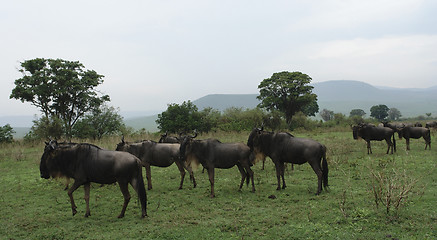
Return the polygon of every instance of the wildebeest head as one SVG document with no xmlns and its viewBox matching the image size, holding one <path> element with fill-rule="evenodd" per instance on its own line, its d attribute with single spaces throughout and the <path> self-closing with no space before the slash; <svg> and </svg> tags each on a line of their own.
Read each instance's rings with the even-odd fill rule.
<svg viewBox="0 0 437 240">
<path fill-rule="evenodd" d="M 263 127 L 260 128 L 254 128 L 250 134 L 248 138 L 247 147 L 248 145 L 252 153 L 253 149 L 254 151 L 254 146 L 256 146 L 258 145 L 259 137 L 262 133 L 263 131 Z"/>
<path fill-rule="evenodd" d="M 117 144 L 116 151 L 123 151 L 128 152 L 129 146 L 129 144 L 128 143 L 124 141 L 124 136 L 123 136 L 120 143 Z"/>
<path fill-rule="evenodd" d="M 188 135 L 180 137 L 180 155 L 182 159 L 185 159 L 186 152 L 191 152 L 192 140 L 193 142 L 195 137 L 196 139 L 197 135 L 197 131 L 195 131 L 193 136 Z"/>
<path fill-rule="evenodd" d="M 168 136 L 168 135 L 167 131 L 165 134 L 162 134 L 160 140 L 157 142 L 162 143 L 180 143 L 180 139 L 177 137 L 172 136 Z"/>
<path fill-rule="evenodd" d="M 41 158 L 40 167 L 40 174 L 41 178 L 47 179 L 50 178 L 51 161 L 50 161 L 53 156 L 54 152 L 58 147 L 57 141 L 52 141 L 46 142 L 46 145 L 44 149 L 44 152 Z"/>
</svg>

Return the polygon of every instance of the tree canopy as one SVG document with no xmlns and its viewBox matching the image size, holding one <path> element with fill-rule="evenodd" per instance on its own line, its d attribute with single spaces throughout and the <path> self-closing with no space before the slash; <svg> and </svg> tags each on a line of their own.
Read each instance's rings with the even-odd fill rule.
<svg viewBox="0 0 437 240">
<path fill-rule="evenodd" d="M 0 127 L 0 143 L 7 142 L 12 142 L 13 140 L 13 135 L 15 132 L 11 126 L 9 125 L 11 124 L 7 124 L 2 127 Z"/>
<path fill-rule="evenodd" d="M 167 110 L 158 115 L 158 119 L 156 121 L 159 129 L 163 132 L 178 133 L 183 132 L 187 133 L 200 128 L 202 119 L 197 107 L 190 101 L 186 102 L 184 101 L 181 105 L 177 104 L 169 104 Z"/>
<path fill-rule="evenodd" d="M 282 72 L 275 73 L 269 78 L 265 79 L 259 84 L 258 89 L 260 89 L 260 95 L 256 97 L 262 102 L 257 106 L 267 109 L 268 111 L 277 110 L 284 113 L 287 124 L 291 123 L 292 118 L 297 112 L 301 111 L 308 116 L 314 116 L 318 112 L 317 95 L 312 92 L 313 86 L 309 85 L 312 79 L 306 74 L 299 72 L 292 72 L 284 71 Z"/>
<path fill-rule="evenodd" d="M 66 136 L 70 138 L 73 125 L 87 112 L 98 107 L 103 103 L 110 100 L 108 95 L 99 96 L 99 92 L 95 88 L 103 82 L 103 76 L 92 70 L 85 69 L 84 65 L 77 61 L 70 61 L 59 59 L 51 59 L 38 58 L 22 62 L 19 70 L 23 75 L 23 77 L 15 80 L 15 87 L 12 91 L 10 97 L 25 102 L 29 102 L 40 109 L 46 118 L 57 117 L 62 121 Z"/>
<path fill-rule="evenodd" d="M 370 116 L 375 118 L 380 121 L 383 121 L 388 115 L 389 108 L 385 105 L 381 104 L 380 105 L 376 105 L 372 106 L 370 110 L 371 114 Z"/>
</svg>

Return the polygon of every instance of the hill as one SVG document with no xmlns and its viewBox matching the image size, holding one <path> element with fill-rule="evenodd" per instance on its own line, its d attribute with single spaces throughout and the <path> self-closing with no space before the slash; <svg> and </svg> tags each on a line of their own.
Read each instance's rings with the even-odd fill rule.
<svg viewBox="0 0 437 240">
<path fill-rule="evenodd" d="M 326 109 L 348 115 L 352 109 L 362 109 L 367 113 L 366 117 L 370 117 L 370 108 L 375 105 L 384 104 L 391 108 L 396 108 L 401 112 L 403 117 L 414 117 L 428 113 L 432 113 L 432 116 L 437 116 L 437 86 L 422 89 L 418 88 L 411 88 L 405 89 L 373 86 L 364 82 L 348 80 L 335 80 L 312 84 L 314 87 L 313 92 L 318 95 L 319 110 Z M 256 107 L 261 102 L 257 99 L 258 93 L 253 94 L 210 94 L 193 101 L 194 104 L 201 110 L 207 107 L 211 107 L 222 111 L 230 107 L 247 108 L 251 109 Z M 158 130 L 155 121 L 158 115 L 157 114 L 144 116 L 128 117 L 132 115 L 124 115 L 126 125 L 130 126 L 136 129 L 144 128 L 149 131 L 154 132 Z M 21 117 L 15 122 L 20 124 L 11 125 L 14 127 L 25 127 L 26 121 L 31 123 L 32 117 Z M 0 122 L 13 122 L 13 119 L 5 118 L 0 118 Z"/>
</svg>

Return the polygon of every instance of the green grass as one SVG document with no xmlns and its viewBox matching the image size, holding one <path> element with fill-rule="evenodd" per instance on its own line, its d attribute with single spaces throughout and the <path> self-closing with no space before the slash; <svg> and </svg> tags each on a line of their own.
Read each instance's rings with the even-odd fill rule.
<svg viewBox="0 0 437 240">
<path fill-rule="evenodd" d="M 240 179 L 240 175 L 236 167 L 228 170 L 216 170 L 215 199 L 209 198 L 210 185 L 207 174 L 201 174 L 201 167 L 194 172 L 199 185 L 194 189 L 187 176 L 182 190 L 177 190 L 180 176 L 175 164 L 168 168 L 152 168 L 153 190 L 147 192 L 148 200 L 148 218 L 140 219 L 140 207 L 131 188 L 132 197 L 124 219 L 117 219 L 124 199 L 117 185 L 101 186 L 92 184 L 90 205 L 92 217 L 84 218 L 85 205 L 82 187 L 75 192 L 78 214 L 73 216 L 63 180 L 47 180 L 39 178 L 39 162 L 44 144 L 28 145 L 17 143 L 0 146 L 0 239 L 160 239 L 353 239 L 437 239 L 437 216 L 436 205 L 437 193 L 436 146 L 430 151 L 423 151 L 425 145 L 423 140 L 411 140 L 411 151 L 405 151 L 405 141 L 397 140 L 397 153 L 387 156 L 385 142 L 372 142 L 373 155 L 367 155 L 365 141 L 353 141 L 351 132 L 302 132 L 293 134 L 300 137 L 310 137 L 326 145 L 328 150 L 330 192 L 323 191 L 319 196 L 314 195 L 317 185 L 316 176 L 308 164 L 296 166 L 293 172 L 289 167 L 285 174 L 287 189 L 276 192 L 276 179 L 273 163 L 268 158 L 265 171 L 258 162 L 254 167 L 256 193 L 250 193 L 250 187 L 244 186 L 241 192 L 237 191 Z M 371 172 L 389 172 L 393 169 L 407 173 L 408 178 L 417 180 L 406 202 L 397 210 L 391 209 L 388 215 L 384 206 L 376 207 L 371 189 Z M 246 142 L 248 133 L 222 133 L 201 136 L 197 138 L 215 137 L 224 142 Z M 114 149 L 119 138 L 114 138 L 95 143 L 105 148 Z M 271 199 L 271 194 L 277 198 Z M 138 139 L 125 139 L 129 141 Z"/>
</svg>

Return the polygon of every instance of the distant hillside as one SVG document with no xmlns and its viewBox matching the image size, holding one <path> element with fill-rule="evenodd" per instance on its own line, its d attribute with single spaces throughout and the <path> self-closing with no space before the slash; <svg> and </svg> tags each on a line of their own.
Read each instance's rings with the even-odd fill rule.
<svg viewBox="0 0 437 240">
<path fill-rule="evenodd" d="M 233 107 L 241 108 L 245 109 L 247 108 L 251 109 L 256 107 L 259 103 L 259 100 L 255 98 L 259 95 L 257 94 L 210 94 L 212 95 L 207 95 L 203 97 L 193 101 L 193 103 L 197 106 L 199 110 L 201 110 L 207 107 L 211 107 L 218 110 L 222 111 L 228 108 Z"/>
<path fill-rule="evenodd" d="M 413 117 L 421 115 L 431 112 L 433 116 L 437 116 L 437 88 L 433 87 L 425 89 L 417 89 L 377 88 L 371 85 L 362 82 L 354 81 L 345 81 L 329 81 L 314 84 L 314 91 L 318 96 L 318 102 L 320 110 L 325 108 L 330 110 L 348 115 L 353 108 L 363 109 L 367 113 L 366 117 L 370 117 L 370 108 L 375 105 L 380 104 L 384 104 L 391 108 L 397 108 L 401 112 L 403 117 Z"/>
<path fill-rule="evenodd" d="M 380 104 L 385 104 L 390 108 L 394 107 L 401 111 L 403 117 L 414 117 L 431 112 L 433 117 L 437 116 L 437 86 L 424 89 L 413 88 L 405 89 L 382 87 L 376 87 L 366 83 L 357 81 L 340 80 L 313 83 L 314 88 L 313 92 L 318 95 L 319 110 L 326 109 L 348 115 L 352 109 L 362 109 L 368 114 L 364 117 L 370 117 L 370 108 L 375 105 Z M 256 98 L 259 94 L 215 94 L 207 95 L 192 102 L 201 110 L 207 107 L 211 107 L 222 111 L 230 107 L 247 108 L 251 109 L 257 106 L 260 102 Z M 154 132 L 158 130 L 155 121 L 158 115 L 156 114 L 143 117 L 134 117 L 125 116 L 125 124 L 136 129 L 144 128 L 149 131 Z M 28 117 L 21 117 L 15 120 L 6 117 L 0 118 L 0 122 L 4 124 L 9 123 L 14 127 L 18 126 L 25 127 L 32 119 L 31 115 Z M 134 116 L 134 114 L 129 115 Z"/>
</svg>

